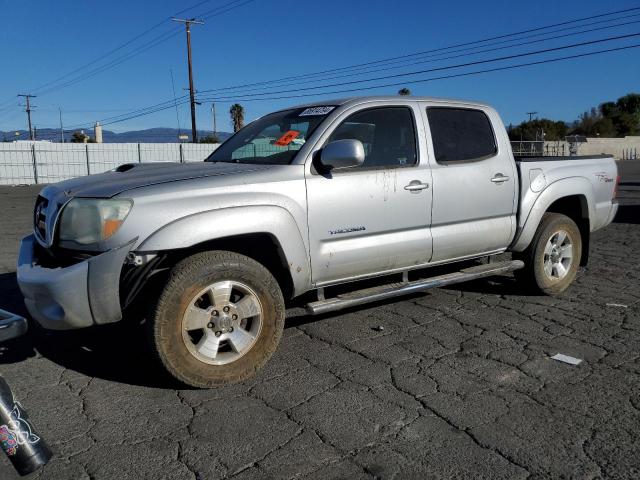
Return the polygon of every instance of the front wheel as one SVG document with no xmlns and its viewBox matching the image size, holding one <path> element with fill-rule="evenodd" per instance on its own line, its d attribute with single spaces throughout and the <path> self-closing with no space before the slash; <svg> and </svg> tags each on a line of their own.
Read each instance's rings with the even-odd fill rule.
<svg viewBox="0 0 640 480">
<path fill-rule="evenodd" d="M 516 278 L 532 287 L 533 289 L 548 295 L 557 295 L 566 290 L 576 277 L 582 252 L 582 240 L 579 228 L 572 219 L 564 215 L 556 213 L 545 213 L 527 250 L 519 254 L 514 254 L 514 258 L 524 260 L 525 268 L 515 272 Z"/>
<path fill-rule="evenodd" d="M 197 254 L 187 258 L 174 267 L 156 306 L 151 329 L 152 343 L 160 360 L 168 372 L 176 379 L 190 386 L 205 388 L 239 382 L 252 376 L 270 357 L 277 347 L 283 331 L 285 314 L 283 297 L 277 281 L 265 267 L 246 256 L 226 251 L 211 251 Z"/>
</svg>

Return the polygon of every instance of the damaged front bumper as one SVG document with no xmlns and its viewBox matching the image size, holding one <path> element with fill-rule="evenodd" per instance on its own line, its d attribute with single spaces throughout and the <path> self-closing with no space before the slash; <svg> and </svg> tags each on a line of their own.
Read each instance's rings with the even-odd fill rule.
<svg viewBox="0 0 640 480">
<path fill-rule="evenodd" d="M 32 317 L 44 328 L 56 330 L 68 330 L 115 322 L 122 318 L 119 289 L 121 271 L 126 257 L 135 239 L 127 244 L 66 267 L 47 268 L 39 264 L 35 249 L 36 241 L 32 234 L 22 239 L 17 268 L 17 278 L 20 289 L 25 298 L 25 304 Z"/>
</svg>

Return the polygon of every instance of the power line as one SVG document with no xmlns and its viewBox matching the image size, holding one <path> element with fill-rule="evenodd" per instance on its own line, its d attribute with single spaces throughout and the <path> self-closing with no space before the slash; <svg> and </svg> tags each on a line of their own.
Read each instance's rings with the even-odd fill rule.
<svg viewBox="0 0 640 480">
<path fill-rule="evenodd" d="M 548 31 L 522 36 L 507 40 L 502 40 L 489 43 L 482 41 L 476 43 L 485 45 L 477 45 L 469 47 L 452 50 L 455 47 L 446 47 L 442 50 L 451 50 L 447 52 L 434 53 L 424 52 L 417 54 L 412 54 L 416 57 L 422 57 L 431 58 L 436 56 L 449 55 L 453 53 L 466 52 L 471 52 L 480 48 L 511 43 L 513 44 L 503 48 L 515 47 L 523 44 L 513 43 L 519 41 L 568 31 L 595 25 L 600 25 L 604 23 L 638 17 L 640 13 L 627 15 L 611 19 L 602 20 Z M 574 32 L 569 34 L 545 38 L 536 41 L 538 42 L 545 41 L 565 36 L 569 36 L 626 25 L 637 22 L 629 22 L 625 23 L 605 26 L 580 32 Z M 408 62 L 414 61 L 410 59 L 403 59 L 392 61 L 391 60 L 385 61 L 380 61 L 380 64 L 389 65 L 397 65 Z M 373 68 L 372 67 L 359 67 L 360 70 Z M 410 62 L 408 65 L 414 64 Z"/>
<path fill-rule="evenodd" d="M 117 116 L 104 119 L 103 122 L 109 122 L 114 120 L 118 120 L 122 118 L 126 118 L 130 115 L 140 116 L 139 113 L 155 113 L 156 107 L 161 106 L 171 101 L 172 100 L 167 100 L 167 101 L 156 104 Z M 595 31 L 600 29 L 604 29 L 638 22 L 627 22 L 627 23 L 612 25 L 596 29 L 586 30 L 588 31 L 575 32 L 568 35 L 583 33 L 587 33 L 591 31 Z M 447 57 L 434 60 L 432 61 L 440 61 L 467 55 L 457 55 L 455 56 Z M 515 45 L 511 45 L 511 47 L 520 46 L 529 43 L 536 43 L 542 40 L 537 40 L 533 42 L 526 42 L 522 44 Z M 217 89 L 200 91 L 200 93 L 215 91 L 219 90 Z M 562 37 L 560 36 L 544 39 L 543 40 L 549 40 Z M 491 49 L 484 51 L 474 53 L 484 53 L 487 51 L 497 50 L 499 49 Z M 339 75 L 334 78 L 342 78 Z M 343 77 L 350 76 L 352 75 L 344 75 Z M 241 95 L 241 93 L 236 93 L 236 95 Z M 326 86 L 322 86 L 324 89 Z M 178 97 L 183 99 L 184 97 Z"/>
<path fill-rule="evenodd" d="M 304 74 L 285 77 L 278 79 L 225 87 L 231 89 L 261 85 L 288 80 L 294 80 L 299 79 L 346 70 L 352 70 L 356 68 L 379 64 L 387 63 L 394 60 L 420 56 L 430 53 L 440 52 L 466 46 L 475 45 L 495 40 L 513 37 L 556 27 L 624 13 L 640 10 L 640 7 L 626 9 L 584 17 L 544 26 L 524 30 L 478 40 L 451 45 L 393 57 L 340 67 Z M 617 19 L 612 19 L 608 21 L 614 21 Z"/>
<path fill-rule="evenodd" d="M 439 53 L 440 58 L 416 61 L 399 66 L 389 66 L 366 71 L 339 75 L 327 77 L 320 79 L 313 79 L 304 81 L 290 82 L 277 85 L 280 87 L 295 85 L 315 83 L 322 81 L 344 78 L 356 77 L 366 74 L 392 70 L 427 63 L 434 63 L 457 58 L 464 57 L 513 48 L 572 36 L 624 26 L 640 23 L 640 19 L 635 21 L 627 22 L 580 31 L 531 41 L 518 43 L 510 45 L 482 50 L 477 50 L 472 52 L 442 57 Z M 222 92 L 231 91 L 238 95 L 242 92 L 250 92 L 264 89 L 265 87 L 260 87 L 248 89 L 241 89 L 238 87 L 227 87 L 223 88 L 199 90 L 200 93 Z M 635 14 L 630 17 L 638 17 L 640 14 Z M 467 50 L 473 50 L 479 47 L 472 49 L 464 49 Z"/>
<path fill-rule="evenodd" d="M 64 84 L 53 87 L 40 93 L 41 95 L 65 88 L 86 80 L 127 61 L 174 37 L 180 33 L 180 29 L 176 28 L 155 37 L 147 42 L 141 45 L 132 51 L 113 60 L 108 63 L 77 77 Z M 220 15 L 251 2 L 256 0 L 246 0 L 242 3 L 237 4 L 238 0 L 234 0 L 220 6 L 210 11 L 211 13 L 205 18 L 211 18 Z"/>
<path fill-rule="evenodd" d="M 557 47 L 550 48 L 511 55 L 490 59 L 481 60 L 459 64 L 423 70 L 388 75 L 365 79 L 342 82 L 318 86 L 306 87 L 286 90 L 272 91 L 244 95 L 245 98 L 274 94 L 293 93 L 301 91 L 342 86 L 350 85 L 394 78 L 398 78 L 438 71 L 471 66 L 499 61 L 509 60 L 526 56 L 535 55 L 573 48 L 640 36 L 640 32 L 631 34 L 622 35 Z M 200 91 L 205 92 L 206 90 Z"/>
<path fill-rule="evenodd" d="M 201 18 L 211 18 L 228 12 L 234 9 L 256 1 L 254 0 L 234 0 L 232 1 L 208 11 L 203 14 Z M 121 57 L 102 67 L 94 73 L 90 72 L 88 73 L 92 76 L 116 64 L 121 63 L 142 52 L 143 51 L 139 51 L 124 57 Z M 166 37 L 158 37 L 144 45 L 148 46 L 143 50 L 146 50 L 176 35 L 177 31 Z M 74 83 L 84 80 L 85 78 L 71 81 Z M 63 88 L 70 85 L 66 83 L 59 88 Z M 141 110 L 145 110 L 148 108 L 153 108 L 154 106 L 146 107 Z M 192 115 L 192 124 L 195 120 Z M 190 23 L 195 23 L 197 22 L 190 21 Z M 191 101 L 195 102 L 195 98 Z M 164 104 L 168 102 L 160 102 Z M 158 40 L 155 43 L 154 40 Z M 175 97 L 173 101 L 175 102 Z"/>
<path fill-rule="evenodd" d="M 205 20 L 221 15 L 235 9 L 256 1 L 257 0 L 234 0 L 226 4 L 221 6 L 213 9 L 196 16 L 199 18 Z M 236 3 L 236 5 L 230 5 Z"/>
<path fill-rule="evenodd" d="M 108 57 L 114 53 L 121 50 L 159 27 L 165 25 L 166 19 L 172 17 L 170 16 L 143 31 L 129 40 L 123 43 L 97 58 L 70 72 L 52 81 L 46 83 L 33 90 L 40 90 L 45 87 L 57 82 L 62 79 L 66 78 L 79 71 L 83 70 L 87 67 L 96 64 L 101 60 Z M 204 0 L 177 12 L 171 16 L 175 16 L 212 1 L 213 0 Z"/>
<path fill-rule="evenodd" d="M 120 122 L 131 118 L 135 118 L 143 115 L 150 114 L 163 110 L 167 103 L 172 102 L 174 107 L 176 103 L 173 99 L 168 101 L 133 111 L 123 115 L 114 117 L 110 117 L 100 122 L 104 122 L 103 124 Z M 603 14 L 589 17 L 582 19 L 574 20 L 573 22 L 610 15 L 622 12 L 625 12 L 638 9 L 629 9 L 618 12 L 611 12 L 607 14 Z M 445 68 L 457 68 L 461 66 L 466 66 L 475 64 L 475 62 L 471 62 L 466 64 L 444 67 Z M 341 85 L 337 84 L 335 85 L 323 85 L 315 87 L 310 87 L 315 89 L 320 88 L 327 88 L 333 86 Z M 428 72 L 433 70 L 422 70 L 424 71 L 412 72 L 403 75 L 408 75 Z M 370 81 L 374 81 L 389 77 L 380 77 L 366 80 L 361 80 L 361 82 Z M 259 95 L 273 95 L 281 92 L 264 92 Z M 548 27 L 537 27 L 539 28 L 526 30 L 525 32 L 531 31 L 533 30 L 538 31 L 544 28 L 550 28 Z M 543 50 L 539 52 L 530 52 L 524 55 L 529 55 L 544 52 Z M 616 25 L 612 25 L 600 28 L 611 28 L 616 26 L 620 26 L 620 24 Z M 454 46 L 449 47 L 445 47 L 436 50 L 442 50 L 454 48 Z M 564 22 L 554 25 L 564 25 L 570 23 L 570 21 Z M 508 57 L 504 57 L 501 59 L 515 58 L 518 56 L 510 56 Z M 486 60 L 483 62 L 496 61 L 499 59 L 494 59 L 490 60 Z M 237 93 L 236 96 L 230 98 L 238 99 L 240 97 Z M 521 31 L 516 33 L 510 34 L 511 36 L 522 33 Z M 620 19 L 620 18 L 607 20 L 608 21 L 615 21 Z M 313 74 L 300 75 L 300 77 L 313 75 Z M 488 40 L 485 39 L 478 42 L 485 42 Z M 588 33 L 583 31 L 575 33 Z M 435 61 L 440 61 L 445 59 L 439 59 Z M 511 45 L 512 48 L 518 45 Z M 216 91 L 216 89 L 206 91 Z M 220 101 L 220 97 L 215 99 Z M 303 89 L 298 89 L 298 91 L 305 90 Z M 582 44 L 577 44 L 573 46 L 581 45 Z M 570 48 L 568 47 L 559 47 L 562 48 Z M 595 22 L 599 24 L 603 22 Z M 552 40 L 548 38 L 544 40 Z M 635 22 L 627 22 L 630 23 L 637 23 Z M 548 50 L 553 52 L 553 49 Z M 627 18 L 628 16 L 621 18 Z M 596 28 L 591 30 L 597 30 Z M 606 39 L 601 41 L 607 41 Z M 467 42 L 468 44 L 473 42 Z M 398 58 L 397 56 L 392 58 Z"/>
<path fill-rule="evenodd" d="M 355 68 L 361 66 L 383 63 L 394 59 L 412 57 L 435 51 L 441 51 L 463 46 L 485 42 L 496 39 L 505 38 L 521 35 L 525 33 L 539 31 L 555 27 L 597 18 L 605 17 L 627 12 L 639 10 L 640 7 L 626 9 L 590 16 L 526 30 L 497 36 L 471 42 L 467 42 L 454 45 L 396 57 L 390 59 L 378 60 L 361 64 L 332 69 L 299 76 L 287 77 L 279 80 L 307 77 L 323 73 Z M 55 90 L 62 89 L 89 78 L 132 58 L 137 55 L 173 37 L 178 32 L 167 32 L 126 55 L 115 60 L 69 82 L 55 88 Z M 223 14 L 231 10 L 255 1 L 256 0 L 234 0 L 204 13 L 199 17 L 208 18 Z M 74 71 L 78 71 L 87 67 L 132 43 L 139 38 L 153 30 L 163 23 L 164 21 L 151 27 L 140 34 L 99 58 Z M 176 14 L 196 8 L 211 0 L 204 0 L 184 9 Z M 257 84 L 272 83 L 273 81 L 257 82 Z M 50 90 L 39 94 L 49 93 L 54 90 Z M 38 87 L 39 90 L 50 83 Z M 252 86 L 256 84 L 247 84 L 241 86 Z M 71 76 L 67 74 L 59 79 Z"/>
<path fill-rule="evenodd" d="M 221 100 L 215 97 L 203 98 L 202 101 L 216 101 L 224 103 L 231 103 L 237 101 L 253 101 L 276 100 L 322 96 L 371 90 L 376 89 L 401 86 L 407 84 L 417 84 L 440 80 L 470 76 L 493 72 L 502 71 L 550 63 L 556 63 L 562 61 L 599 55 L 638 48 L 640 44 L 634 44 L 627 46 L 619 47 L 602 50 L 543 60 L 487 69 L 479 70 L 423 79 L 407 80 L 400 82 L 357 87 L 356 88 L 291 95 L 269 97 L 253 98 L 244 98 L 238 97 L 226 100 Z M 118 123 L 142 116 L 165 110 L 174 106 L 173 104 L 159 107 L 149 112 L 136 114 L 131 116 L 104 123 L 104 125 Z M 187 103 L 187 100 L 180 103 L 183 104 Z"/>
<path fill-rule="evenodd" d="M 485 73 L 509 70 L 519 68 L 586 57 L 602 54 L 628 50 L 640 47 L 640 43 L 631 45 L 590 52 L 568 56 L 525 63 L 474 71 L 424 79 L 408 80 L 401 82 L 391 83 L 347 89 L 307 94 L 292 95 L 273 97 L 251 98 L 236 98 L 228 101 L 251 101 L 274 100 L 309 97 L 312 96 L 321 96 L 372 90 L 381 88 L 396 87 L 411 84 L 427 83 L 432 81 L 470 76 Z M 203 101 L 219 101 L 218 97 L 204 98 Z"/>
<path fill-rule="evenodd" d="M 93 77 L 130 59 L 166 41 L 175 36 L 179 33 L 180 29 L 175 29 L 163 33 L 146 42 L 127 53 L 107 63 L 73 78 L 59 85 L 55 84 L 90 66 L 95 64 L 128 46 L 165 23 L 167 18 L 172 16 L 164 18 L 163 21 L 147 29 L 133 38 L 106 53 L 94 60 L 52 81 L 46 83 L 32 90 L 42 95 L 66 88 Z M 250 3 L 256 0 L 233 0 L 206 12 L 206 18 L 211 18 L 228 12 L 234 9 Z M 212 0 L 204 0 L 189 7 L 179 11 L 174 16 L 210 2 Z"/>
<path fill-rule="evenodd" d="M 152 31 L 165 24 L 166 18 L 172 18 L 169 16 L 128 40 L 91 61 L 55 79 L 45 83 L 31 90 L 34 91 L 39 91 L 66 78 L 91 66 L 110 56 L 114 53 L 123 49 L 146 35 Z M 175 16 L 202 5 L 211 1 L 212 0 L 204 0 L 173 14 Z"/>
<path fill-rule="evenodd" d="M 181 33 L 178 28 L 170 32 L 162 34 L 145 43 L 136 49 L 113 60 L 103 65 L 78 76 L 64 83 L 50 87 L 38 93 L 41 95 L 45 95 L 52 92 L 60 90 L 84 81 L 97 75 L 135 57 L 164 42 Z"/>
<path fill-rule="evenodd" d="M 168 108 L 173 108 L 177 105 L 182 105 L 188 103 L 187 94 L 177 98 L 177 103 L 175 98 L 132 111 L 125 114 L 109 117 L 99 120 L 102 125 L 117 123 L 126 119 L 135 118 L 167 109 Z M 81 128 L 91 123 L 79 123 L 71 126 L 68 128 Z"/>
</svg>

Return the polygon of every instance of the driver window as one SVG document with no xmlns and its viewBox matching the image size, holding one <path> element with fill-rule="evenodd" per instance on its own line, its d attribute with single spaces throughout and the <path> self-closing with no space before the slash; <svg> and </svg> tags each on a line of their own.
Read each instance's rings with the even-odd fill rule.
<svg viewBox="0 0 640 480">
<path fill-rule="evenodd" d="M 338 126 L 326 143 L 338 140 L 349 139 L 356 139 L 362 142 L 365 152 L 365 159 L 363 165 L 358 168 L 393 167 L 413 165 L 417 162 L 415 129 L 411 110 L 407 107 L 381 107 L 360 111 L 350 116 Z"/>
</svg>

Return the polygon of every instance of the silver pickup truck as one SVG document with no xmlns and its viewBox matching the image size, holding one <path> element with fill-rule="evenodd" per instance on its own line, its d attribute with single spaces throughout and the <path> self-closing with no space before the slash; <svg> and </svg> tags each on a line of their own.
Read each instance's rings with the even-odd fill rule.
<svg viewBox="0 0 640 480">
<path fill-rule="evenodd" d="M 500 115 L 488 105 L 465 101 L 393 96 L 343 99 L 289 108 L 255 120 L 223 143 L 205 162 L 196 164 L 125 164 L 109 172 L 50 185 L 42 190 L 35 205 L 33 234 L 23 239 L 16 274 L 29 311 L 35 320 L 47 329 L 72 329 L 119 321 L 135 304 L 150 304 L 146 322 L 153 349 L 168 372 L 181 382 L 198 387 L 209 387 L 247 379 L 269 359 L 281 338 L 285 316 L 285 301 L 315 290 L 306 306 L 310 314 L 324 313 L 426 289 L 512 271 L 527 287 L 552 296 L 565 290 L 588 259 L 590 233 L 609 224 L 616 213 L 617 167 L 612 157 L 514 158 Z M 497 261 L 493 256 L 511 251 L 513 260 Z"/>
</svg>

